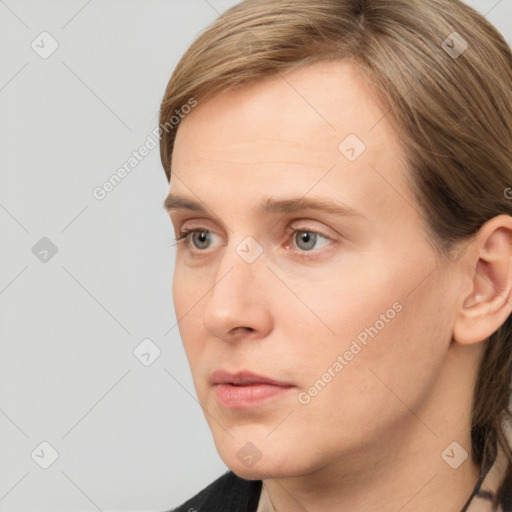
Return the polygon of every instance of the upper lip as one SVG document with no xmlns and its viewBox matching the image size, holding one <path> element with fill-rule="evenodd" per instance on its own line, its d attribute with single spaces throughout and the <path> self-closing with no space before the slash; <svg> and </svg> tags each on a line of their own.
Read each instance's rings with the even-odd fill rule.
<svg viewBox="0 0 512 512">
<path fill-rule="evenodd" d="M 289 387 L 294 385 L 290 383 L 278 380 L 247 371 L 241 371 L 234 373 L 230 373 L 224 370 L 217 370 L 212 373 L 210 380 L 212 385 L 223 384 L 229 384 L 243 386 L 259 384 L 267 384 L 284 387 Z"/>
</svg>

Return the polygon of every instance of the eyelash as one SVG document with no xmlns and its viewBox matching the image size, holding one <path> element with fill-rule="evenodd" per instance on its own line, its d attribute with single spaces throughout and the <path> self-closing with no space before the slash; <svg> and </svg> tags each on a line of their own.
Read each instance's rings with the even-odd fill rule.
<svg viewBox="0 0 512 512">
<path fill-rule="evenodd" d="M 197 232 L 201 232 L 214 233 L 206 228 L 198 227 L 184 229 L 177 238 L 175 238 L 176 243 L 172 246 L 177 246 L 178 244 L 186 242 L 193 233 Z M 313 229 L 305 228 L 291 228 L 286 232 L 291 236 L 297 233 L 305 232 L 315 234 L 332 242 L 333 240 L 329 237 L 322 233 Z M 314 253 L 314 250 L 308 251 L 293 250 L 302 259 L 313 259 L 319 256 L 317 255 L 307 254 L 309 253 Z M 195 254 L 205 253 L 207 251 L 203 251 L 196 249 L 194 249 Z"/>
</svg>

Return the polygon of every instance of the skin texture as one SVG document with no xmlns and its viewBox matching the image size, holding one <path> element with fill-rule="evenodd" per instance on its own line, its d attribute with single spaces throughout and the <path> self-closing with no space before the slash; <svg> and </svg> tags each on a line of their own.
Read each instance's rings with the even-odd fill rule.
<svg viewBox="0 0 512 512">
<path fill-rule="evenodd" d="M 494 332 L 509 314 L 510 276 L 510 218 L 502 215 L 489 222 L 454 261 L 439 257 L 428 241 L 416 202 L 406 184 L 407 164 L 404 151 L 373 91 L 351 63 L 340 61 L 309 64 L 202 102 L 179 126 L 173 157 L 170 192 L 203 204 L 207 214 L 181 209 L 169 211 L 177 237 L 185 228 L 199 231 L 178 243 L 172 292 L 180 331 L 197 392 L 218 451 L 227 466 L 244 479 L 264 479 L 264 498 L 278 511 L 367 511 L 376 507 L 382 511 L 459 511 L 474 487 L 479 470 L 469 459 L 453 470 L 440 454 L 455 441 L 455 460 L 470 452 L 470 415 L 472 394 L 485 337 Z M 217 368 L 232 372 L 247 370 L 295 385 L 293 389 L 261 405 L 244 410 L 228 409 L 219 404 L 208 379 Z M 359 211 L 358 216 L 342 216 L 316 210 L 266 214 L 257 209 L 262 199 L 326 198 Z M 364 330 L 377 325 L 378 332 L 337 372 L 332 367 Z M 350 133 L 358 136 L 367 149 L 353 162 L 338 147 Z M 264 251 L 251 263 L 245 262 L 236 249 L 250 235 Z M 305 404 L 299 401 L 309 390 L 330 369 L 331 380 Z M 243 447 L 260 460 L 249 466 L 237 454 Z M 316 242 L 301 243 L 301 235 L 312 230 L 321 233 Z M 199 236 L 204 229 L 213 233 L 206 243 Z M 385 314 L 395 305 L 395 315 Z"/>
</svg>

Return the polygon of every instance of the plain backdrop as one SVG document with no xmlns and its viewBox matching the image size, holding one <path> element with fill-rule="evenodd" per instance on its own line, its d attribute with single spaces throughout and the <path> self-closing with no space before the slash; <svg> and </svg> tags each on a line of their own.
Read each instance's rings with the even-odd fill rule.
<svg viewBox="0 0 512 512">
<path fill-rule="evenodd" d="M 158 147 L 152 147 L 115 188 L 99 199 L 97 190 L 144 144 L 153 146 L 148 137 L 158 125 L 157 111 L 166 85 L 178 60 L 197 34 L 236 0 L 0 0 L 0 47 L 1 167 L 0 216 L 2 234 L 0 276 L 0 512 L 165 511 L 195 494 L 227 469 L 217 454 L 209 429 L 197 401 L 176 323 L 171 294 L 174 254 L 172 225 L 161 205 L 169 187 L 160 164 Z M 512 0 L 470 1 L 512 42 Z"/>
</svg>

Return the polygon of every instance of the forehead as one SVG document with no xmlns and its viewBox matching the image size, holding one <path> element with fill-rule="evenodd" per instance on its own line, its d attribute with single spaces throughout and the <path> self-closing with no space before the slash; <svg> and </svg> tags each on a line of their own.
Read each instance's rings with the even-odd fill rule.
<svg viewBox="0 0 512 512">
<path fill-rule="evenodd" d="M 221 191 L 219 183 L 237 193 L 244 201 L 265 191 L 267 196 L 287 190 L 300 196 L 314 188 L 321 194 L 339 192 L 339 199 L 349 203 L 348 196 L 363 198 L 377 193 L 382 198 L 373 197 L 376 207 L 384 200 L 397 200 L 399 195 L 409 195 L 404 182 L 405 156 L 400 143 L 379 101 L 362 72 L 350 62 L 339 60 L 304 65 L 221 94 L 198 106 L 179 124 L 171 166 L 171 191 L 184 195 L 191 190 L 201 195 L 210 190 Z M 172 172 L 180 179 L 172 179 Z"/>
<path fill-rule="evenodd" d="M 310 147 L 321 141 L 334 144 L 334 149 L 350 133 L 356 134 L 362 139 L 380 140 L 390 128 L 387 124 L 377 98 L 359 68 L 345 60 L 323 61 L 296 67 L 234 90 L 229 90 L 198 106 L 179 126 L 175 147 L 175 154 L 190 147 L 186 144 L 190 130 L 194 130 L 194 137 L 208 136 L 208 140 L 201 139 L 202 149 L 227 150 L 226 145 L 218 142 L 229 142 L 231 152 L 235 150 L 237 144 L 242 146 L 247 143 L 275 146 L 279 145 L 281 151 L 295 151 L 297 141 Z"/>
</svg>

